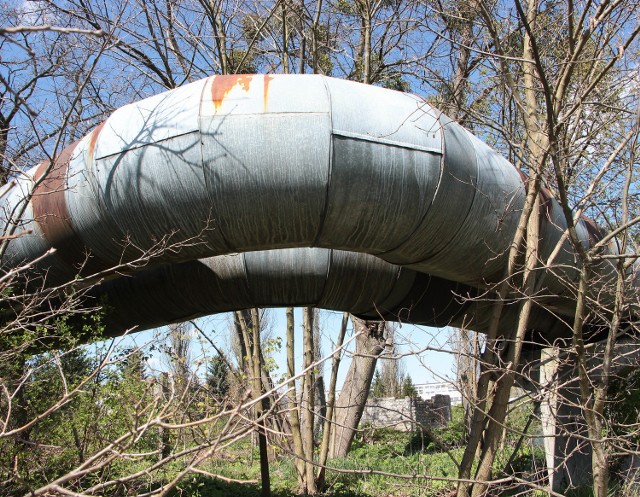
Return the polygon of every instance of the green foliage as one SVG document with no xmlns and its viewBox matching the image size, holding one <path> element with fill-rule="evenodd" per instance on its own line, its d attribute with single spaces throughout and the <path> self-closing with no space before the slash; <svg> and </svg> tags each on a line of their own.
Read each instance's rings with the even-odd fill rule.
<svg viewBox="0 0 640 497">
<path fill-rule="evenodd" d="M 233 73 L 240 74 L 252 74 L 258 72 L 258 55 L 252 52 L 247 53 L 245 50 L 235 49 L 228 54 L 230 65 Z"/>
<path fill-rule="evenodd" d="M 632 439 L 637 441 L 639 436 L 635 430 L 629 428 L 637 425 L 640 420 L 640 370 L 635 370 L 625 377 L 617 377 L 612 380 L 609 391 L 609 401 L 606 408 L 607 418 L 613 431 L 617 435 L 627 435 L 629 431 L 633 430 Z"/>
<path fill-rule="evenodd" d="M 88 447 L 88 441 L 93 435 L 91 424 L 97 420 L 96 391 L 100 386 L 101 376 L 95 372 L 99 360 L 86 349 L 78 346 L 78 342 L 95 340 L 103 335 L 102 312 L 59 315 L 40 320 L 37 325 L 25 325 L 18 328 L 5 328 L 0 338 L 0 381 L 11 395 L 0 398 L 0 418 L 8 421 L 6 428 L 20 431 L 13 437 L 0 439 L 0 493 L 8 495 L 25 493 L 28 489 L 56 478 L 84 460 Z M 19 464 L 25 474 L 15 480 L 12 468 Z M 37 350 L 45 350 L 53 345 L 67 351 L 51 351 L 32 354 Z"/>
<path fill-rule="evenodd" d="M 378 369 L 376 369 L 374 374 L 374 378 L 372 384 L 372 392 L 374 398 L 382 398 L 387 395 L 386 386 L 382 380 L 381 375 Z"/>
<path fill-rule="evenodd" d="M 463 447 L 466 442 L 464 419 L 464 408 L 460 405 L 456 406 L 452 406 L 452 420 L 446 425 L 448 426 L 436 431 L 438 439 L 446 448 L 454 448 Z"/>
<path fill-rule="evenodd" d="M 100 351 L 91 354 L 87 348 L 78 348 L 62 353 L 45 353 L 30 358 L 25 365 L 31 372 L 22 388 L 20 401 L 29 420 L 39 418 L 28 430 L 21 432 L 21 444 L 7 438 L 0 443 L 0 471 L 6 472 L 16 460 L 25 473 L 20 480 L 5 479 L 5 486 L 1 488 L 2 495 L 21 495 L 31 489 L 37 488 L 68 473 L 113 440 L 123 437 L 120 450 L 140 453 L 154 451 L 158 444 L 156 431 L 148 430 L 139 436 L 135 435 L 136 427 L 151 414 L 145 412 L 153 397 L 152 386 L 140 376 L 139 369 L 124 360 L 109 368 L 100 366 Z M 114 474 L 123 469 L 129 470 L 133 462 L 115 458 L 112 464 L 106 465 L 104 470 Z M 95 483 L 102 477 L 103 471 L 97 471 L 78 480 L 75 485 L 80 489 Z M 138 357 L 130 352 L 122 355 L 127 358 Z"/>
<path fill-rule="evenodd" d="M 265 339 L 261 345 L 264 358 L 264 366 L 265 371 L 270 372 L 274 371 L 278 368 L 278 364 L 274 358 L 274 354 L 277 354 L 282 348 L 282 337 L 271 338 Z"/>
<path fill-rule="evenodd" d="M 207 372 L 206 383 L 209 394 L 218 401 L 226 398 L 229 393 L 230 387 L 230 370 L 227 359 L 220 355 L 215 355 L 210 361 L 207 368 Z"/>
<path fill-rule="evenodd" d="M 119 450 L 150 454 L 158 446 L 157 432 L 150 429 L 137 436 L 136 427 L 154 413 L 145 411 L 153 402 L 153 386 L 144 377 L 145 357 L 139 349 L 130 349 L 111 354 L 108 363 L 102 363 L 109 351 L 102 346 L 78 346 L 78 340 L 96 339 L 103 334 L 102 313 L 60 316 L 20 333 L 5 335 L 4 345 L 10 346 L 16 340 L 34 340 L 27 343 L 52 343 L 65 349 L 30 355 L 31 347 L 15 347 L 4 350 L 1 375 L 3 383 L 13 395 L 10 402 L 4 397 L 0 404 L 0 416 L 9 419 L 9 429 L 15 429 L 25 426 L 16 437 L 8 437 L 0 440 L 0 493 L 7 496 L 22 495 L 68 473 L 117 438 L 123 438 Z M 101 480 L 107 473 L 112 475 L 124 468 L 131 469 L 132 462 L 117 458 L 101 470 L 90 473 L 72 482 L 70 488 L 83 489 Z M 15 478 L 14 468 L 20 467 L 20 478 Z"/>
<path fill-rule="evenodd" d="M 413 398 L 417 397 L 417 391 L 409 374 L 404 377 L 402 384 L 402 397 L 409 397 Z"/>
<path fill-rule="evenodd" d="M 411 92 L 411 86 L 409 81 L 403 77 L 402 73 L 383 70 L 379 78 L 376 78 L 379 80 L 382 87 L 398 91 L 407 92 Z"/>
<path fill-rule="evenodd" d="M 122 363 L 121 365 L 123 377 L 140 380 L 144 380 L 146 376 L 146 362 L 148 358 L 139 348 L 127 348 L 123 350 L 121 359 Z"/>
<path fill-rule="evenodd" d="M 398 485 L 402 485 L 402 495 L 413 496 L 436 496 L 445 489 L 449 489 L 453 486 L 447 482 L 419 478 L 412 482 L 378 474 L 366 474 L 371 471 L 395 474 L 428 475 L 434 477 L 455 477 L 458 470 L 448 454 L 438 452 L 428 453 L 411 449 L 419 435 L 388 429 L 365 431 L 365 436 L 356 440 L 348 458 L 332 461 L 331 465 L 339 469 L 364 472 L 347 474 L 336 472 L 329 472 L 335 487 L 346 495 L 366 495 L 379 496 L 398 495 Z M 461 454 L 459 449 L 455 454 L 458 458 Z"/>
<path fill-rule="evenodd" d="M 318 25 L 315 30 L 315 35 L 318 45 L 316 54 L 315 54 L 318 71 L 322 74 L 330 76 L 334 67 L 334 61 L 330 47 L 332 42 L 330 33 L 325 25 Z M 314 54 L 310 52 L 307 56 L 309 60 L 309 64 L 313 65 L 313 60 Z"/>
</svg>

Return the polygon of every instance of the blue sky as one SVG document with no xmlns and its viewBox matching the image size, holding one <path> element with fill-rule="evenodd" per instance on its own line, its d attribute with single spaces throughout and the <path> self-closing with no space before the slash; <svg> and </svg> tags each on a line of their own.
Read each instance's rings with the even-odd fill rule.
<svg viewBox="0 0 640 497">
<path fill-rule="evenodd" d="M 405 324 L 397 326 L 396 333 L 397 354 L 401 356 L 401 367 L 404 372 L 410 375 L 414 383 L 427 383 L 455 380 L 454 366 L 455 362 L 448 341 L 451 329 L 445 328 L 441 329 Z M 284 309 L 270 309 L 268 313 L 266 334 L 269 338 L 270 354 L 274 368 L 272 372 L 274 379 L 282 379 L 286 372 L 286 360 L 285 337 L 286 318 Z M 150 356 L 148 361 L 150 372 L 154 374 L 167 370 L 167 361 L 162 352 L 158 350 L 149 350 L 150 344 L 159 338 L 162 343 L 167 334 L 167 327 L 132 334 L 120 340 L 120 346 L 124 348 L 134 346 L 142 347 Z M 199 319 L 197 324 L 217 346 L 226 353 L 231 355 L 230 328 L 230 316 L 226 313 Z M 328 357 L 337 338 L 342 318 L 342 312 L 321 310 L 320 321 L 322 344 L 322 354 Z M 192 342 L 192 368 L 202 376 L 206 362 L 216 351 L 195 331 Z M 300 370 L 302 363 L 302 314 L 299 308 L 295 310 L 296 333 L 296 369 Z M 339 371 L 338 389 L 342 383 L 349 367 L 349 354 L 344 354 Z M 328 381 L 331 362 L 327 361 L 324 368 L 325 376 Z M 347 333 L 347 341 L 352 335 L 351 324 Z M 281 344 L 277 346 L 279 337 Z"/>
</svg>

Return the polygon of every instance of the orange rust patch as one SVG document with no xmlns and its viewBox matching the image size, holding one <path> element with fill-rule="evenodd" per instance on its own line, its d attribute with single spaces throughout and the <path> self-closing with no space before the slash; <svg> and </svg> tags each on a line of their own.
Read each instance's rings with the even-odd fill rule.
<svg viewBox="0 0 640 497">
<path fill-rule="evenodd" d="M 529 178 L 527 174 L 523 171 L 520 169 L 516 167 L 516 171 L 517 171 L 524 185 L 528 188 L 528 182 Z"/>
<path fill-rule="evenodd" d="M 581 218 L 587 230 L 589 238 L 590 244 L 592 246 L 594 245 L 604 238 L 604 233 L 596 223 L 595 221 L 588 217 L 582 214 Z"/>
<path fill-rule="evenodd" d="M 213 78 L 211 91 L 212 95 L 212 99 L 216 112 L 219 110 L 224 100 L 228 94 L 236 85 L 240 85 L 246 93 L 249 90 L 250 84 L 253 78 L 251 75 L 220 75 Z"/>
<path fill-rule="evenodd" d="M 263 80 L 263 109 L 265 113 L 267 112 L 268 104 L 268 97 L 269 87 L 270 81 L 274 79 L 273 76 L 269 75 L 264 75 Z"/>
<path fill-rule="evenodd" d="M 93 129 L 89 140 L 88 161 L 92 161 L 94 157 L 95 148 L 97 143 L 97 139 L 100 133 L 106 122 L 106 120 Z"/>
</svg>

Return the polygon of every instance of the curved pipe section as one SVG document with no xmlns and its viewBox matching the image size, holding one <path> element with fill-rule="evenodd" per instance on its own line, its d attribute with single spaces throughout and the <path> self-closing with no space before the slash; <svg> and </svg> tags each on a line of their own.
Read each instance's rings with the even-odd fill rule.
<svg viewBox="0 0 640 497">
<path fill-rule="evenodd" d="M 106 324 L 109 335 L 118 335 L 135 325 L 135 330 L 157 327 L 169 323 L 243 308 L 296 306 L 311 305 L 325 309 L 347 311 L 366 319 L 383 319 L 439 327 L 450 325 L 482 330 L 488 328 L 489 303 L 481 298 L 475 288 L 445 280 L 389 263 L 371 255 L 317 248 L 295 248 L 227 255 L 176 264 L 162 265 L 140 271 L 132 277 L 114 279 L 91 290 L 94 297 L 107 300 Z M 548 342 L 567 335 L 570 328 L 542 308 L 534 308 L 531 332 L 543 336 Z M 512 330 L 517 320 L 518 306 L 506 306 L 500 325 L 500 334 Z"/>
<path fill-rule="evenodd" d="M 32 233 L 10 241 L 2 266 L 6 268 L 43 256 L 52 246 L 58 250 L 41 261 L 51 284 L 73 278 L 81 267 L 87 272 L 108 268 L 166 245 L 171 248 L 155 259 L 155 263 L 179 263 L 228 254 L 288 248 L 317 247 L 364 254 L 449 283 L 481 288 L 500 280 L 525 195 L 522 177 L 511 164 L 479 140 L 418 97 L 376 87 L 314 75 L 276 76 L 215 76 L 118 109 L 105 123 L 64 151 L 53 165 L 44 163 L 1 191 L 4 223 Z M 566 241 L 556 262 L 563 277 L 546 277 L 548 303 L 559 312 L 570 313 L 570 292 L 561 282 L 575 280 L 574 254 Z M 566 227 L 557 203 L 548 195 L 540 220 L 543 257 L 550 255 Z M 581 220 L 576 227 L 586 246 L 598 235 L 598 231 Z M 262 265 L 261 255 L 243 256 Z"/>
</svg>

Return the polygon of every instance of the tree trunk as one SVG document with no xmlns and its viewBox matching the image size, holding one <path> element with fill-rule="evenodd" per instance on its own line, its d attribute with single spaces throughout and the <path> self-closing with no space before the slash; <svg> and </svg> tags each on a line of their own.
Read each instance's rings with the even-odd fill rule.
<svg viewBox="0 0 640 497">
<path fill-rule="evenodd" d="M 10 164 L 8 159 L 6 155 L 8 140 L 9 125 L 5 121 L 4 119 L 0 118 L 0 187 L 7 183 L 10 171 Z"/>
<path fill-rule="evenodd" d="M 341 352 L 337 352 L 333 357 L 330 381 L 323 432 L 323 436 L 319 454 L 318 488 L 323 490 L 325 482 L 325 466 L 329 453 L 331 437 L 334 425 L 333 422 L 334 415 L 335 395 L 338 371 L 341 358 Z M 336 345 L 336 349 L 340 349 L 343 345 L 348 323 L 349 314 L 344 312 L 341 327 Z"/>
<path fill-rule="evenodd" d="M 386 340 L 385 323 L 381 321 L 366 321 L 352 316 L 354 331 L 357 335 L 355 352 L 340 395 L 335 407 L 336 416 L 335 435 L 332 453 L 333 458 L 345 457 L 348 453 L 356 433 L 357 428 L 365 408 L 378 357 L 385 349 Z"/>
<path fill-rule="evenodd" d="M 260 318 L 258 309 L 254 308 L 249 311 L 240 311 L 235 313 L 236 321 L 242 333 L 242 341 L 247 352 L 248 370 L 250 374 L 252 389 L 252 398 L 257 399 L 263 395 L 263 385 L 262 372 L 263 368 L 260 335 Z M 271 497 L 267 437 L 264 413 L 268 410 L 264 397 L 254 404 L 254 413 L 256 421 L 259 447 L 261 476 L 261 497 Z"/>
<path fill-rule="evenodd" d="M 293 446 L 293 450 L 295 458 L 294 463 L 296 470 L 297 478 L 300 489 L 304 492 L 305 484 L 305 476 L 304 453 L 301 430 L 296 385 L 294 380 L 288 386 L 289 414 Z M 291 307 L 286 308 L 287 326 L 287 339 L 286 343 L 287 351 L 287 360 L 288 378 L 293 378 L 295 375 L 295 356 L 294 352 L 295 348 L 294 309 Z"/>
<path fill-rule="evenodd" d="M 301 404 L 302 409 L 303 431 L 302 438 L 305 457 L 305 493 L 312 495 L 317 493 L 313 463 L 314 449 L 314 385 L 315 385 L 313 368 L 312 367 L 314 355 L 313 334 L 314 309 L 306 306 L 303 310 L 303 342 L 304 360 L 303 367 L 305 371 L 304 378 L 303 398 Z"/>
</svg>

